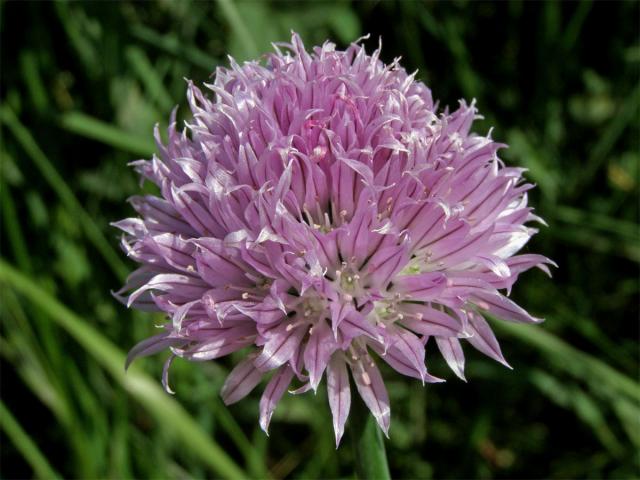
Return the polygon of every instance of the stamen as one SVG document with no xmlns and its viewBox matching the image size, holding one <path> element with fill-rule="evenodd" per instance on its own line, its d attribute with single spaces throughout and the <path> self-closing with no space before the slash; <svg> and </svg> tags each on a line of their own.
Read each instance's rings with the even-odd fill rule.
<svg viewBox="0 0 640 480">
<path fill-rule="evenodd" d="M 314 220 L 311 214 L 308 209 L 307 204 L 303 205 L 303 212 L 306 217 L 308 225 L 312 225 L 315 227 L 317 226 L 314 224 Z"/>
</svg>

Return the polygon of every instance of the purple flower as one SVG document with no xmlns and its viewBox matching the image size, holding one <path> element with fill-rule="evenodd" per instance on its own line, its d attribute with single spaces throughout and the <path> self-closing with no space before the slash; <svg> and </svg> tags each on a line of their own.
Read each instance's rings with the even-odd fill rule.
<svg viewBox="0 0 640 480">
<path fill-rule="evenodd" d="M 213 360 L 249 346 L 249 353 L 230 373 L 220 393 L 227 404 L 238 401 L 255 388 L 265 375 L 271 375 L 260 402 L 260 425 L 266 432 L 277 402 L 289 388 L 293 394 L 316 390 L 325 376 L 337 444 L 343 433 L 351 402 L 349 371 L 358 392 L 386 434 L 390 423 L 389 398 L 377 363 L 384 362 L 400 373 L 429 383 L 443 381 L 427 372 L 424 350 L 430 336 L 455 374 L 464 380 L 464 357 L 460 341 L 464 339 L 481 352 L 507 366 L 495 337 L 483 316 L 485 312 L 508 321 L 527 323 L 540 322 L 499 291 L 508 292 L 520 273 L 535 266 L 547 271 L 548 258 L 533 254 L 515 255 L 536 231 L 524 223 L 538 219 L 527 205 L 527 190 L 533 187 L 522 180 L 523 169 L 504 166 L 496 154 L 503 145 L 469 131 L 478 111 L 463 101 L 455 112 L 438 114 L 429 89 L 394 62 L 387 66 L 379 60 L 380 49 L 369 56 L 358 43 L 341 52 L 328 42 L 308 53 L 295 33 L 290 44 L 268 56 L 265 65 L 253 62 L 217 69 L 209 97 L 190 82 L 187 95 L 194 119 L 179 133 L 173 114 L 166 147 L 155 132 L 160 157 L 133 162 L 139 174 L 159 186 L 160 193 L 130 199 L 139 216 L 115 223 L 125 234 L 121 243 L 128 256 L 142 265 L 116 295 L 129 306 L 166 313 L 170 319 L 160 333 L 133 347 L 127 361 L 171 348 L 162 381 L 168 390 L 167 371 L 174 356 L 196 361 Z"/>
</svg>

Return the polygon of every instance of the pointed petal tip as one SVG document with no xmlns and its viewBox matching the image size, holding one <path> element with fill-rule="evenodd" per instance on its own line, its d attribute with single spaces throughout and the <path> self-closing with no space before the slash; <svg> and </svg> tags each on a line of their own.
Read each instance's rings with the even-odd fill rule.
<svg viewBox="0 0 640 480">
<path fill-rule="evenodd" d="M 135 360 L 138 358 L 136 355 L 131 354 L 131 352 L 130 351 L 125 360 L 124 369 L 125 373 L 126 373 Z"/>
<path fill-rule="evenodd" d="M 269 427 L 271 416 L 268 417 L 270 418 L 261 418 L 259 422 L 261 430 L 263 430 L 263 431 L 268 438 L 269 436 Z"/>
<path fill-rule="evenodd" d="M 230 402 L 228 397 L 226 394 L 223 387 L 223 389 L 220 393 L 220 396 L 225 406 L 229 406 L 235 402 Z"/>
<path fill-rule="evenodd" d="M 502 361 L 498 362 L 500 363 L 507 368 L 511 370 L 515 370 L 514 369 L 503 357 Z"/>
</svg>

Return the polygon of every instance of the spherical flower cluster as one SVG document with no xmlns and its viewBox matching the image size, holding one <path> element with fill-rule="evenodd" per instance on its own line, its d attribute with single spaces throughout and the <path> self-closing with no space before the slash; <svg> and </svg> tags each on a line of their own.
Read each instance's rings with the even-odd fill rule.
<svg viewBox="0 0 640 480">
<path fill-rule="evenodd" d="M 163 381 L 168 390 L 167 371 L 175 355 L 193 361 L 209 361 L 249 347 L 246 357 L 230 372 L 221 392 L 227 405 L 242 399 L 267 375 L 271 375 L 260 402 L 260 425 L 266 431 L 277 403 L 285 392 L 300 393 L 317 389 L 324 376 L 338 444 L 343 433 L 351 402 L 349 371 L 358 392 L 386 434 L 390 423 L 389 398 L 377 363 L 384 362 L 399 373 L 427 382 L 442 382 L 427 371 L 424 349 L 430 337 L 456 375 L 464 380 L 464 358 L 460 339 L 507 366 L 483 313 L 516 322 L 535 323 L 539 321 L 498 291 L 510 289 L 520 273 L 536 265 L 546 271 L 550 260 L 535 254 L 514 255 L 536 231 L 524 224 L 537 219 L 528 207 L 526 191 L 533 187 L 522 180 L 523 169 L 504 166 L 496 154 L 502 145 L 485 136 L 469 133 L 478 110 L 462 101 L 457 111 L 438 113 L 429 89 L 394 62 L 387 66 L 379 60 L 380 49 L 368 56 L 357 42 L 340 52 L 329 42 L 308 53 L 295 33 L 290 44 L 278 47 L 263 61 L 218 68 L 208 96 L 190 82 L 187 93 L 194 120 L 178 133 L 173 115 L 166 146 L 155 131 L 160 157 L 133 162 L 139 174 L 159 186 L 160 193 L 130 199 L 139 216 L 115 223 L 125 234 L 121 243 L 128 256 L 142 265 L 116 295 L 129 306 L 167 313 L 169 320 L 160 333 L 133 347 L 128 360 L 170 348 Z"/>
</svg>

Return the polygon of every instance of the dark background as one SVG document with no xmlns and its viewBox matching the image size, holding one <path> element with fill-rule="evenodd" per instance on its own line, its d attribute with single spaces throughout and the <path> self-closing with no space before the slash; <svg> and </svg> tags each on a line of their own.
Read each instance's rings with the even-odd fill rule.
<svg viewBox="0 0 640 480">
<path fill-rule="evenodd" d="M 511 145 L 502 155 L 507 162 L 529 168 L 528 178 L 538 185 L 529 200 L 548 223 L 524 250 L 548 255 L 559 264 L 551 281 L 537 270 L 524 274 L 511 296 L 545 323 L 537 327 L 494 325 L 512 372 L 468 348 L 468 384 L 458 381 L 428 347 L 430 370 L 450 380 L 445 384 L 426 386 L 392 374 L 386 376 L 392 404 L 391 438 L 385 442 L 394 478 L 639 478 L 640 398 L 638 348 L 640 233 L 638 228 L 640 57 L 639 2 L 586 2 L 212 2 L 159 0 L 151 2 L 1 2 L 1 172 L 0 357 L 1 367 L 0 478 L 197 478 L 223 476 L 234 461 L 247 477 L 303 478 L 354 477 L 349 437 L 336 452 L 325 392 L 284 398 L 276 412 L 268 439 L 257 425 L 258 391 L 227 410 L 217 394 L 232 361 L 198 364 L 176 361 L 172 371 L 173 399 L 158 390 L 163 356 L 142 360 L 125 376 L 122 368 L 125 351 L 152 332 L 156 317 L 122 308 L 109 294 L 133 267 L 117 249 L 118 233 L 108 223 L 133 214 L 125 199 L 139 191 L 138 180 L 126 162 L 151 155 L 153 123 L 165 126 L 174 103 L 185 116 L 185 78 L 206 82 L 217 65 L 227 65 L 227 52 L 241 60 L 260 57 L 272 41 L 288 40 L 291 28 L 300 33 L 309 47 L 330 38 L 342 48 L 365 32 L 369 51 L 383 38 L 383 61 L 402 55 L 402 65 L 428 84 L 443 106 L 475 97 L 485 120 L 474 125 L 481 134 L 494 125 L 493 138 Z"/>
</svg>

